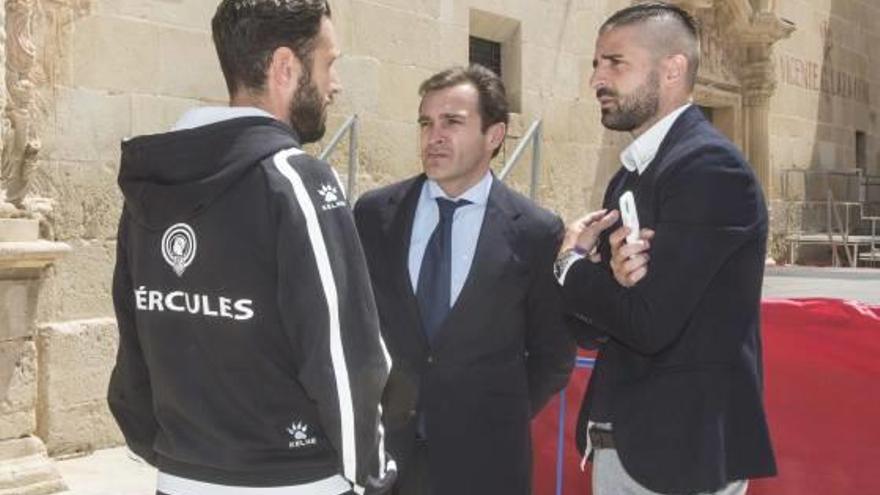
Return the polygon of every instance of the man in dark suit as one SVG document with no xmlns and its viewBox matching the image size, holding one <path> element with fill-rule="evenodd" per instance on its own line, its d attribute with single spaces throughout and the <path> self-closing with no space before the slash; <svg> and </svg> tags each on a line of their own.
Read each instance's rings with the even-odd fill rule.
<svg viewBox="0 0 880 495">
<path fill-rule="evenodd" d="M 530 420 L 566 382 L 573 365 L 575 345 L 564 322 L 561 293 L 550 272 L 564 231 L 560 219 L 497 181 L 490 171 L 490 161 L 503 143 L 508 116 L 504 85 L 494 73 L 480 66 L 445 70 L 422 83 L 419 113 L 421 155 L 424 174 L 363 195 L 355 207 L 356 222 L 366 251 L 384 337 L 394 362 L 383 400 L 388 449 L 399 463 L 401 475 L 396 493 L 444 495 L 529 494 L 531 472 Z"/>
<path fill-rule="evenodd" d="M 592 450 L 594 495 L 676 493 L 745 494 L 748 478 L 771 476 L 776 471 L 763 405 L 759 306 L 767 238 L 767 213 L 761 189 L 750 167 L 733 144 L 710 125 L 690 101 L 699 62 L 699 37 L 692 17 L 677 7 L 657 3 L 638 5 L 621 10 L 604 23 L 598 37 L 591 82 L 601 106 L 603 124 L 610 129 L 631 132 L 635 140 L 621 155 L 622 167 L 609 184 L 602 209 L 570 225 L 555 267 L 567 301 L 575 311 L 590 321 L 601 350 L 580 415 L 577 442 L 586 456 Z M 627 228 L 617 228 L 610 236 L 600 232 L 618 224 L 617 202 L 624 191 L 634 192 L 642 232 L 639 240 L 626 242 Z"/>
</svg>

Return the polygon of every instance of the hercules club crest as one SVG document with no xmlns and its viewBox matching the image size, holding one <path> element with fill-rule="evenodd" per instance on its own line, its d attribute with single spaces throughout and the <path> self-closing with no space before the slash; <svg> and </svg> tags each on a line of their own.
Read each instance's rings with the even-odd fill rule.
<svg viewBox="0 0 880 495">
<path fill-rule="evenodd" d="M 191 264 L 196 254 L 197 244 L 195 233 L 191 227 L 184 223 L 178 223 L 168 228 L 165 232 L 162 239 L 162 253 L 164 258 L 178 276 L 182 276 L 187 267 Z"/>
</svg>

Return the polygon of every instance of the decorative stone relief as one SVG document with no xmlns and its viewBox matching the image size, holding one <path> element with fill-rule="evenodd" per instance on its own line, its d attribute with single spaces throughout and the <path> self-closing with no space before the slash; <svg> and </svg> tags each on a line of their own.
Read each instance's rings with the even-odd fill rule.
<svg viewBox="0 0 880 495">
<path fill-rule="evenodd" d="M 702 63 L 699 80 L 702 92 L 721 89 L 741 96 L 744 131 L 744 150 L 764 187 L 769 190 L 770 186 L 769 120 L 769 101 L 776 88 L 776 73 L 772 54 L 773 46 L 778 40 L 788 37 L 796 28 L 793 24 L 778 17 L 774 11 L 774 2 L 767 0 L 754 1 L 750 0 L 672 0 L 693 14 L 701 21 Z"/>
<path fill-rule="evenodd" d="M 697 16 L 701 27 L 701 67 L 699 75 L 701 82 L 733 89 L 739 87 L 740 83 L 736 68 L 740 66 L 740 51 L 737 46 L 730 43 L 726 30 L 721 27 L 727 25 L 723 18 L 719 19 L 721 13 L 715 9 L 700 11 Z"/>
<path fill-rule="evenodd" d="M 0 71 L 0 136 L 0 194 L 0 218 L 22 218 L 39 220 L 42 237 L 53 239 L 51 223 L 52 202 L 47 199 L 28 196 L 39 152 L 42 146 L 37 131 L 36 119 L 39 113 L 37 101 L 37 87 L 34 74 L 37 52 L 34 23 L 40 0 L 5 0 L 0 13 L 0 60 L 4 69 Z"/>
<path fill-rule="evenodd" d="M 761 44 L 747 48 L 747 61 L 742 68 L 742 78 L 744 85 L 744 106 L 757 106 L 766 105 L 776 88 L 776 73 L 774 60 L 771 56 L 771 44 Z"/>
</svg>

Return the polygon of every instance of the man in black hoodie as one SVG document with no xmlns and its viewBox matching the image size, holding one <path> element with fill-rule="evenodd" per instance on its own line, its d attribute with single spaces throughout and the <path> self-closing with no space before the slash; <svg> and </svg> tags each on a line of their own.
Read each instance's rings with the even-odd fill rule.
<svg viewBox="0 0 880 495">
<path fill-rule="evenodd" d="M 320 139 L 324 132 L 326 108 L 340 88 L 332 63 L 339 56 L 327 0 L 223 0 L 213 20 L 214 41 L 231 97 L 231 107 L 195 109 L 183 116 L 172 132 L 135 138 L 123 143 L 119 183 L 126 199 L 119 227 L 113 294 L 120 334 L 117 362 L 111 378 L 108 402 L 131 450 L 159 469 L 158 494 L 238 495 L 384 493 L 394 480 L 394 462 L 385 458 L 379 401 L 391 364 L 380 336 L 376 309 L 363 254 L 348 205 L 336 176 L 327 164 L 303 153 L 300 144 Z"/>
</svg>

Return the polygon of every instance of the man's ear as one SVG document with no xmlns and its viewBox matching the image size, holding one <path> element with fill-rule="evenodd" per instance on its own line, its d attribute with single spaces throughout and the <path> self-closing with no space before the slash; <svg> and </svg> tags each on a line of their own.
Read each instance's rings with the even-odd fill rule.
<svg viewBox="0 0 880 495">
<path fill-rule="evenodd" d="M 302 70 L 302 66 L 300 60 L 290 48 L 282 46 L 275 49 L 272 54 L 268 68 L 267 81 L 267 90 L 278 89 L 288 92 L 295 88 Z"/>
<path fill-rule="evenodd" d="M 665 69 L 662 83 L 668 85 L 673 85 L 685 80 L 687 77 L 688 61 L 684 54 L 676 54 L 670 56 L 665 59 L 663 64 Z"/>
<path fill-rule="evenodd" d="M 486 133 L 489 138 L 489 142 L 491 150 L 498 148 L 502 144 L 506 134 L 506 124 L 503 122 L 498 122 L 491 125 L 487 128 Z"/>
</svg>

